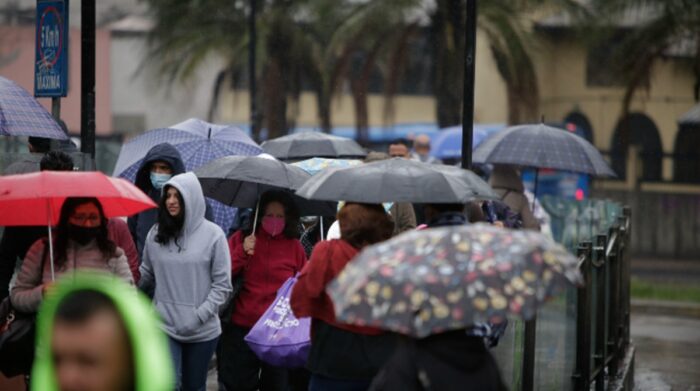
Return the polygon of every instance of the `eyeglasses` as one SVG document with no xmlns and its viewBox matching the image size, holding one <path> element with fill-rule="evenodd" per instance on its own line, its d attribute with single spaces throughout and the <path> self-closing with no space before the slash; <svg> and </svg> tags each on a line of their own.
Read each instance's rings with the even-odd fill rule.
<svg viewBox="0 0 700 391">
<path fill-rule="evenodd" d="M 82 224 L 88 221 L 92 223 L 98 223 L 102 220 L 99 214 L 76 214 L 72 216 L 71 215 L 70 220 Z"/>
</svg>

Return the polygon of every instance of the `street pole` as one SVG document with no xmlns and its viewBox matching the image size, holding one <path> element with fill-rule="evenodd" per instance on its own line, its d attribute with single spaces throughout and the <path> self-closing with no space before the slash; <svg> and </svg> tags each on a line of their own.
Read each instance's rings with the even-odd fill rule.
<svg viewBox="0 0 700 391">
<path fill-rule="evenodd" d="M 466 0 L 466 7 L 465 36 L 465 61 L 464 76 L 462 126 L 463 127 L 462 154 L 461 166 L 465 169 L 470 169 L 472 165 L 472 150 L 474 111 L 475 64 L 476 35 L 477 15 L 477 0 Z"/>
<path fill-rule="evenodd" d="M 94 162 L 95 154 L 95 49 L 95 41 L 96 17 L 95 0 L 82 0 L 81 15 L 81 152 L 89 155 Z"/>
<path fill-rule="evenodd" d="M 249 24 L 249 90 L 250 102 L 250 124 L 251 134 L 254 138 L 258 137 L 257 121 L 258 115 L 257 111 L 256 90 L 256 45 L 257 41 L 256 32 L 256 0 L 250 0 L 250 8 L 248 24 Z"/>
</svg>

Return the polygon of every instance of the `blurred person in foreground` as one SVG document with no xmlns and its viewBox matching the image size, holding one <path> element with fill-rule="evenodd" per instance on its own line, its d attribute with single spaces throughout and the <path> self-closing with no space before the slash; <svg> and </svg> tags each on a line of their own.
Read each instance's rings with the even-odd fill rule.
<svg viewBox="0 0 700 391">
<path fill-rule="evenodd" d="M 225 303 L 232 289 L 231 282 L 230 256 L 225 234 L 219 226 L 205 219 L 205 200 L 200 183 L 193 173 L 189 172 L 172 177 L 164 184 L 163 195 L 159 201 L 158 221 L 148 233 L 143 252 L 140 288 L 146 291 L 154 290 L 153 302 L 163 321 L 163 329 L 169 337 L 169 344 L 179 390 L 196 391 L 205 389 L 209 362 L 214 354 L 221 331 L 219 316 L 220 307 Z"/>
<path fill-rule="evenodd" d="M 18 271 L 22 261 L 31 245 L 38 240 L 47 236 L 47 226 L 26 226 L 24 227 L 6 227 L 0 245 L 0 301 L 9 294 L 9 289 L 13 274 Z M 107 227 L 109 239 L 113 241 L 116 245 L 124 250 L 134 281 L 138 282 L 140 276 L 138 271 L 139 261 L 135 245 L 132 239 L 125 221 L 120 218 L 113 218 L 108 220 Z M 41 159 L 40 166 L 41 171 L 74 171 L 74 162 L 70 155 L 60 151 L 50 151 Z"/>
<path fill-rule="evenodd" d="M 307 365 L 312 374 L 309 391 L 335 390 L 358 391 L 366 390 L 373 378 L 392 354 L 395 346 L 395 336 L 377 329 L 347 325 L 336 322 L 332 301 L 326 292 L 326 285 L 337 276 L 362 248 L 389 239 L 393 230 L 393 223 L 382 205 L 347 203 L 338 214 L 341 235 L 341 239 L 320 242 L 314 250 L 311 259 L 302 271 L 292 292 L 290 304 L 296 318 L 312 316 L 312 343 Z"/>
<path fill-rule="evenodd" d="M 105 274 L 93 272 L 80 272 L 73 276 L 61 279 L 54 287 L 39 311 L 37 318 L 37 353 L 32 372 L 31 389 L 37 391 L 168 391 L 173 389 L 173 373 L 168 351 L 166 338 L 158 326 L 159 322 L 146 298 L 131 287 Z"/>
<path fill-rule="evenodd" d="M 252 225 L 234 234 L 229 240 L 231 255 L 232 275 L 237 276 L 241 275 L 243 280 L 241 290 L 233 300 L 233 309 L 231 318 L 226 320 L 220 346 L 220 353 L 217 357 L 219 368 L 219 379 L 227 391 L 285 391 L 288 385 L 288 373 L 287 369 L 271 366 L 261 361 L 243 339 L 276 298 L 277 291 L 285 281 L 302 270 L 307 260 L 304 250 L 298 238 L 300 222 L 299 213 L 290 194 L 280 191 L 268 191 L 261 196 L 255 231 Z"/>
<path fill-rule="evenodd" d="M 414 155 L 414 159 L 421 162 L 431 164 L 442 164 L 441 160 L 435 157 L 430 154 L 431 150 L 431 140 L 429 136 L 425 134 L 420 134 L 415 138 L 413 143 Z"/>
</svg>

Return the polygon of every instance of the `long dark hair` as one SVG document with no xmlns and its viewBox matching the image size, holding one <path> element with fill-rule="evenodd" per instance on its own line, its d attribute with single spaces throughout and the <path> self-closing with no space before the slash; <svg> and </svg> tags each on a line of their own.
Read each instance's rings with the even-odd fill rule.
<svg viewBox="0 0 700 391">
<path fill-rule="evenodd" d="M 116 249 L 115 243 L 110 240 L 108 236 L 108 222 L 105 216 L 100 202 L 95 198 L 67 198 L 63 204 L 57 228 L 57 232 L 55 240 L 55 262 L 58 267 L 62 267 L 65 263 L 67 259 L 67 252 L 69 236 L 69 221 L 70 217 L 78 206 L 85 204 L 91 204 L 95 205 L 99 212 L 101 222 L 96 239 L 97 245 L 105 258 L 111 258 L 115 255 Z"/>
<path fill-rule="evenodd" d="M 300 236 L 300 214 L 298 209 L 291 196 L 288 192 L 275 190 L 271 190 L 262 194 L 260 201 L 257 223 L 257 229 L 261 229 L 262 223 L 267 206 L 273 202 L 277 202 L 283 205 L 285 213 L 285 227 L 282 233 L 286 238 L 293 239 L 298 239 Z M 249 225 L 244 231 L 245 236 L 252 234 L 252 223 L 253 217 Z M 254 216 L 256 210 L 253 210 L 253 216 Z"/>
<path fill-rule="evenodd" d="M 163 187 L 163 192 L 159 203 L 157 232 L 154 240 L 161 245 L 165 245 L 173 240 L 177 247 L 181 249 L 178 239 L 184 226 L 185 214 L 185 209 L 186 207 L 180 191 L 170 185 Z M 180 207 L 180 213 L 176 216 L 171 216 L 166 207 L 167 193 L 170 188 L 177 190 L 176 195 L 179 201 Z"/>
</svg>

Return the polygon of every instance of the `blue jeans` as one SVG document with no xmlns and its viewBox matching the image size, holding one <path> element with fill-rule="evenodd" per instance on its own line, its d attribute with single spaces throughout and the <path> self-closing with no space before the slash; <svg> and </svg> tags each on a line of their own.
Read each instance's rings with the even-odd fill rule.
<svg viewBox="0 0 700 391">
<path fill-rule="evenodd" d="M 181 342 L 169 337 L 169 346 L 176 376 L 177 390 L 188 391 L 204 391 L 206 388 L 206 384 L 208 369 L 208 365 L 213 355 L 217 345 L 218 337 L 208 341 L 192 343 L 187 343 Z"/>
<path fill-rule="evenodd" d="M 316 374 L 312 374 L 309 386 L 309 391 L 366 391 L 369 387 L 373 379 L 365 380 L 348 380 L 334 379 Z"/>
</svg>

